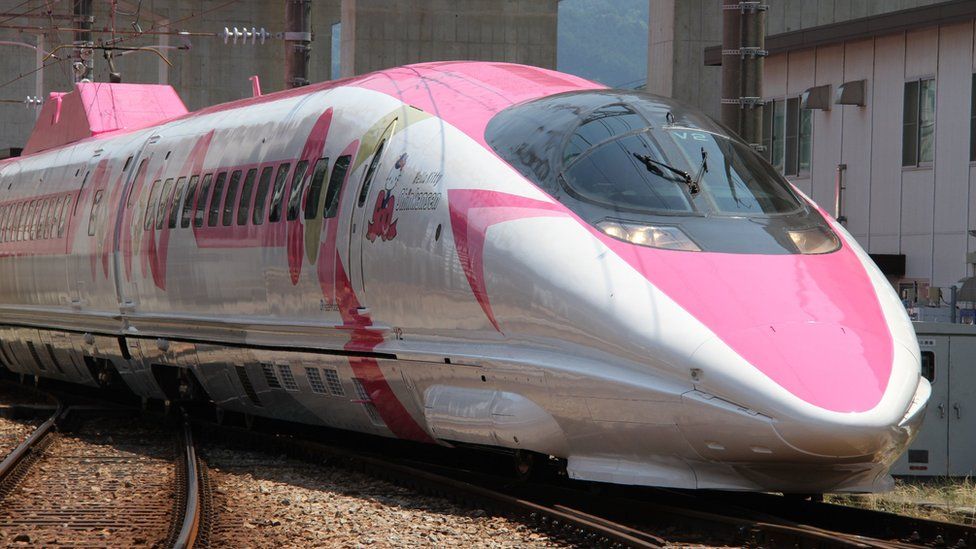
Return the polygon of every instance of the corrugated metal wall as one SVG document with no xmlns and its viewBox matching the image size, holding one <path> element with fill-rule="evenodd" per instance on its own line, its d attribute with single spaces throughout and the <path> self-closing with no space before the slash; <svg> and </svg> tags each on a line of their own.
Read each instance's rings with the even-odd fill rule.
<svg viewBox="0 0 976 549">
<path fill-rule="evenodd" d="M 793 178 L 797 186 L 828 210 L 832 210 L 837 164 L 847 164 L 845 211 L 848 229 L 871 253 L 906 254 L 906 277 L 927 281 L 936 286 L 948 286 L 969 274 L 965 255 L 976 247 L 967 230 L 976 227 L 976 172 L 969 160 L 974 24 L 970 22 L 923 29 L 880 38 L 855 41 L 769 57 L 766 64 L 766 97 L 773 98 L 795 96 L 814 85 L 831 84 L 834 91 L 844 82 L 867 79 L 866 107 L 834 105 L 830 111 L 814 111 L 812 166 L 810 175 Z M 935 159 L 931 166 L 902 167 L 902 135 L 904 82 L 924 77 L 936 77 Z"/>
</svg>

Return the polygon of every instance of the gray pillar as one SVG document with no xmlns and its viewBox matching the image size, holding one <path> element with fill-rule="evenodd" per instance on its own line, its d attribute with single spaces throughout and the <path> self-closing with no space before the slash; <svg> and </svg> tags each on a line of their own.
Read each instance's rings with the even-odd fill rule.
<svg viewBox="0 0 976 549">
<path fill-rule="evenodd" d="M 286 6 L 286 16 L 285 51 L 286 64 L 285 84 L 287 88 L 294 88 L 309 85 L 308 73 L 312 39 L 311 26 L 311 14 L 312 4 L 311 0 L 285 0 Z"/>
<path fill-rule="evenodd" d="M 741 133 L 739 100 L 742 95 L 742 78 L 740 49 L 741 43 L 741 15 L 739 5 L 739 0 L 723 0 L 722 12 L 723 24 L 722 49 L 722 89 L 721 122 L 737 134 Z"/>
</svg>

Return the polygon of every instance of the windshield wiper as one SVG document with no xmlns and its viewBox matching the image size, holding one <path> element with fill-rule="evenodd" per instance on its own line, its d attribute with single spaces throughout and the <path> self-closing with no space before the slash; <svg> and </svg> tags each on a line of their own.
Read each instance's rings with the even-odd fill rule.
<svg viewBox="0 0 976 549">
<path fill-rule="evenodd" d="M 658 174 L 663 177 L 664 173 L 660 168 L 664 168 L 681 177 L 684 182 L 688 187 L 690 195 L 696 195 L 700 190 L 697 182 L 688 172 L 656 160 L 647 155 L 642 155 L 635 152 L 632 155 L 646 165 L 648 170 Z"/>
<path fill-rule="evenodd" d="M 704 148 L 701 148 L 701 153 L 702 161 L 698 172 L 694 180 L 690 186 L 695 190 L 689 191 L 693 194 L 696 194 L 700 189 L 700 183 L 704 173 L 708 172 L 707 157 L 707 153 Z"/>
</svg>

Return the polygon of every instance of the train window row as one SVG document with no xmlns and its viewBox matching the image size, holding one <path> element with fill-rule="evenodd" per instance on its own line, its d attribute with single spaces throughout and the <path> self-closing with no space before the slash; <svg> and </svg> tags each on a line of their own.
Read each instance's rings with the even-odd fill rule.
<svg viewBox="0 0 976 549">
<path fill-rule="evenodd" d="M 310 169 L 308 160 L 301 160 L 294 167 L 288 162 L 245 170 L 237 170 L 161 180 L 156 180 L 151 187 L 144 217 L 144 230 L 182 227 L 207 227 L 255 224 L 280 222 L 283 217 L 292 222 L 302 214 L 307 221 L 320 216 L 328 219 L 337 215 L 340 191 L 351 163 L 351 156 L 345 154 L 335 161 L 326 185 L 326 177 L 329 173 L 329 157 L 320 158 Z M 289 190 L 287 202 L 284 197 Z"/>
<path fill-rule="evenodd" d="M 59 195 L 20 201 L 15 203 L 0 205 L 0 242 L 4 243 L 9 242 L 44 240 L 63 237 L 67 222 L 71 214 L 72 196 L 67 194 Z"/>
</svg>

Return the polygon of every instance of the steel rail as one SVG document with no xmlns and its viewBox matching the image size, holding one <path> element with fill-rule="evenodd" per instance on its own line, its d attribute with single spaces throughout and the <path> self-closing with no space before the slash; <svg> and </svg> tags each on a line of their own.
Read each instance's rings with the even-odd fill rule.
<svg viewBox="0 0 976 549">
<path fill-rule="evenodd" d="M 173 549 L 189 549 L 194 547 L 199 534 L 202 516 L 200 472 L 192 431 L 192 426 L 189 420 L 184 420 L 182 433 L 184 445 L 184 455 L 186 483 L 186 491 L 181 528 L 172 544 Z"/>
<path fill-rule="evenodd" d="M 62 402 L 58 399 L 56 411 L 43 423 L 39 426 L 22 442 L 0 462 L 0 488 L 8 481 L 26 459 L 32 456 L 41 443 L 45 440 L 54 429 L 58 420 L 67 415 L 71 408 L 65 408 Z"/>
</svg>

